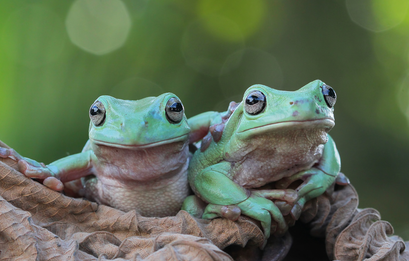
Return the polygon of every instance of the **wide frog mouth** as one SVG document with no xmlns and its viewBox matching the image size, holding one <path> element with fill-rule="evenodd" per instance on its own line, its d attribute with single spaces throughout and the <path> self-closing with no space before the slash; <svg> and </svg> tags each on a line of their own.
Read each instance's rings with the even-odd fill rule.
<svg viewBox="0 0 409 261">
<path fill-rule="evenodd" d="M 282 121 L 271 123 L 250 128 L 243 130 L 238 132 L 238 135 L 244 135 L 248 137 L 274 131 L 282 131 L 288 129 L 323 129 L 327 132 L 331 130 L 335 125 L 334 119 L 330 118 L 320 118 L 322 119 L 300 120 L 296 120 Z"/>
<path fill-rule="evenodd" d="M 91 138 L 90 136 L 89 140 L 98 145 L 102 145 L 110 147 L 125 149 L 136 150 L 150 148 L 168 144 L 188 140 L 188 134 L 184 134 L 173 138 L 163 140 L 155 142 L 143 144 L 125 144 L 109 142 Z"/>
</svg>

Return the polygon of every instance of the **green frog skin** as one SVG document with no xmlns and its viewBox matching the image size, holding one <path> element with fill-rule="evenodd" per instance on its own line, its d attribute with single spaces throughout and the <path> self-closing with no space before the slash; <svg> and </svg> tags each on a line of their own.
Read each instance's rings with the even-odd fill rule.
<svg viewBox="0 0 409 261">
<path fill-rule="evenodd" d="M 22 157 L 12 149 L 0 151 L 1 157 L 11 157 L 18 160 L 21 172 L 27 176 L 33 178 L 45 179 L 43 184 L 54 190 L 62 190 L 65 184 L 76 192 L 103 204 L 111 206 L 125 211 L 136 210 L 143 216 L 154 216 L 158 217 L 175 215 L 179 211 L 183 201 L 190 192 L 187 176 L 189 157 L 189 138 L 190 128 L 187 122 L 182 103 L 177 96 L 171 93 L 166 93 L 156 97 L 150 97 L 136 101 L 122 100 L 107 96 L 101 96 L 92 105 L 89 112 L 91 121 L 89 127 L 89 139 L 82 152 L 58 160 L 46 166 L 29 159 Z M 81 177 L 86 177 L 83 181 L 83 186 L 77 186 Z"/>
<path fill-rule="evenodd" d="M 340 170 L 340 158 L 334 142 L 327 133 L 335 124 L 333 109 L 336 99 L 336 95 L 333 89 L 317 79 L 296 91 L 280 91 L 261 85 L 254 85 L 247 89 L 240 104 L 232 103 L 226 113 L 209 112 L 196 116 L 190 125 L 196 127 L 201 125 L 203 130 L 208 130 L 208 134 L 202 140 L 200 150 L 196 151 L 191 160 L 188 177 L 190 185 L 198 198 L 207 203 L 204 213 L 199 211 L 200 200 L 193 196 L 188 197 L 181 208 L 194 215 L 207 219 L 223 216 L 234 220 L 241 214 L 260 221 L 267 239 L 271 234 L 272 218 L 277 225 L 273 233 L 282 234 L 288 229 L 282 211 L 292 215 L 293 219 L 298 219 L 305 202 L 322 194 L 335 180 Z M 287 187 L 296 180 L 303 180 L 302 184 L 292 190 Z M 276 182 L 276 188 L 270 189 L 267 184 Z"/>
</svg>

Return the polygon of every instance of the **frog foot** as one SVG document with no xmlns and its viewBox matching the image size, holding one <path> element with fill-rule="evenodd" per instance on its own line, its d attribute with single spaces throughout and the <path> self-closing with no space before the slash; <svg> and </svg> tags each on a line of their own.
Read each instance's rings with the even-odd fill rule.
<svg viewBox="0 0 409 261">
<path fill-rule="evenodd" d="M 291 210 L 290 214 L 293 219 L 294 220 L 298 220 L 301 214 L 303 209 L 306 202 L 306 199 L 304 198 L 300 198 L 302 199 L 298 200 Z"/>
<path fill-rule="evenodd" d="M 276 205 L 280 210 L 283 215 L 286 216 L 289 214 L 290 214 L 293 221 L 297 221 L 301 214 L 303 209 L 306 202 L 305 198 L 301 198 L 292 204 L 287 203 L 289 202 L 279 201 L 275 202 Z"/>
<path fill-rule="evenodd" d="M 0 157 L 3 158 L 10 158 L 16 161 L 19 161 L 21 159 L 25 159 L 22 156 L 13 149 L 9 148 L 0 147 Z"/>
<path fill-rule="evenodd" d="M 289 179 L 294 181 L 297 179 L 303 180 L 303 183 L 297 187 L 296 191 L 297 191 L 299 198 L 294 206 L 291 211 L 291 216 L 296 220 L 298 219 L 306 202 L 311 199 L 315 198 L 323 194 L 336 180 L 337 175 L 332 175 L 325 172 L 318 168 L 313 167 L 313 168 L 298 173 Z M 286 181 L 288 185 L 292 184 Z"/>
<path fill-rule="evenodd" d="M 240 217 L 241 212 L 240 208 L 234 205 L 222 205 L 208 204 L 195 195 L 192 195 L 187 197 L 184 201 L 181 209 L 187 211 L 191 215 L 197 218 L 209 219 L 213 219 L 219 217 L 226 218 L 230 220 L 235 221 Z"/>
<path fill-rule="evenodd" d="M 219 217 L 227 218 L 228 219 L 234 221 L 238 220 L 241 214 L 241 211 L 239 207 L 235 205 L 222 205 L 208 204 L 206 207 L 204 212 L 202 216 L 203 219 L 213 219 Z"/>
<path fill-rule="evenodd" d="M 18 166 L 18 170 L 27 177 L 39 179 L 43 179 L 43 184 L 52 190 L 59 191 L 63 190 L 64 186 L 62 182 L 53 176 L 52 172 L 44 163 L 40 163 L 34 160 L 27 158 L 23 157 L 17 152 L 13 149 L 4 148 L 0 148 L 0 158 L 10 158 L 17 161 Z"/>
<path fill-rule="evenodd" d="M 42 163 L 33 164 L 35 161 L 27 159 L 22 159 L 18 161 L 19 171 L 28 177 L 38 179 L 44 179 L 43 181 L 43 185 L 55 191 L 61 191 L 65 188 L 63 184 L 60 180 L 53 176 L 54 175 L 50 169 Z"/>
<path fill-rule="evenodd" d="M 302 212 L 302 210 L 305 204 L 310 198 L 314 198 L 315 197 L 310 195 L 316 193 L 321 193 L 322 195 L 324 189 L 328 189 L 328 187 L 324 186 L 311 187 L 308 184 L 315 181 L 312 181 L 308 180 L 308 182 L 303 183 L 297 190 L 301 196 L 300 197 L 290 211 L 291 215 L 294 220 L 298 220 Z M 349 179 L 342 173 L 340 173 L 336 176 L 335 180 L 336 184 L 344 186 L 350 184 L 350 183 Z M 285 202 L 281 202 L 285 204 L 276 204 L 280 209 L 282 211 L 283 215 L 287 215 L 284 213 L 288 210 L 288 206 Z M 311 177 L 313 180 L 318 178 L 320 176 L 317 176 L 314 178 Z M 332 180 L 332 178 L 329 179 Z"/>
<path fill-rule="evenodd" d="M 43 181 L 43 185 L 51 189 L 51 190 L 58 191 L 62 191 L 64 188 L 64 186 L 62 182 L 58 179 L 54 177 L 48 177 Z"/>
<path fill-rule="evenodd" d="M 269 238 L 273 227 L 274 232 L 273 233 L 277 235 L 283 235 L 287 231 L 288 227 L 286 223 L 282 214 L 279 209 L 271 200 L 252 194 L 251 196 L 242 202 L 236 205 L 241 209 L 241 214 L 248 216 L 261 222 L 261 225 L 264 231 L 265 239 Z M 272 218 L 277 224 L 277 226 L 272 226 Z"/>
<path fill-rule="evenodd" d="M 298 198 L 298 194 L 295 190 L 289 189 L 272 189 L 270 190 L 252 190 L 252 194 L 271 200 L 276 200 L 275 204 L 280 210 L 283 215 L 285 215 L 289 214 L 292 209 Z"/>
</svg>

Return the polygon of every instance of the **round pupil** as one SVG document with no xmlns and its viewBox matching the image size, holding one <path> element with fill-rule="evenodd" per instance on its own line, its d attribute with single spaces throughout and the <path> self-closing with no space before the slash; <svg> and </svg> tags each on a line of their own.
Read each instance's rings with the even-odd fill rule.
<svg viewBox="0 0 409 261">
<path fill-rule="evenodd" d="M 252 96 L 247 97 L 246 102 L 247 104 L 252 105 L 253 105 L 259 102 L 260 101 L 261 101 L 260 97 L 259 97 L 255 95 L 250 95 Z"/>
<path fill-rule="evenodd" d="M 169 105 L 169 110 L 173 112 L 179 112 L 183 110 L 183 107 L 181 103 L 176 102 L 174 103 L 170 106 Z"/>
<path fill-rule="evenodd" d="M 94 107 L 93 105 L 90 111 L 90 114 L 93 115 L 93 116 L 101 113 L 101 111 L 98 107 L 94 105 Z"/>
</svg>

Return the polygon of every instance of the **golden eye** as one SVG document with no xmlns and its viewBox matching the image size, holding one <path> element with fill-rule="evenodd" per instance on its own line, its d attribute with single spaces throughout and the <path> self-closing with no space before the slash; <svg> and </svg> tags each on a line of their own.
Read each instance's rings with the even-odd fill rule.
<svg viewBox="0 0 409 261">
<path fill-rule="evenodd" d="M 253 115 L 257 115 L 258 114 L 264 110 L 266 104 L 266 100 L 265 96 L 262 92 L 258 91 L 253 91 L 246 97 L 245 104 L 245 111 L 249 114 Z"/>
<path fill-rule="evenodd" d="M 166 105 L 165 111 L 166 115 L 167 118 L 170 123 L 177 123 L 181 122 L 184 116 L 184 109 L 183 105 L 179 99 L 174 97 L 169 99 Z"/>
<path fill-rule="evenodd" d="M 104 106 L 100 101 L 95 101 L 91 106 L 89 113 L 90 118 L 92 122 L 95 126 L 99 126 L 103 125 L 106 115 L 106 110 Z"/>
</svg>

